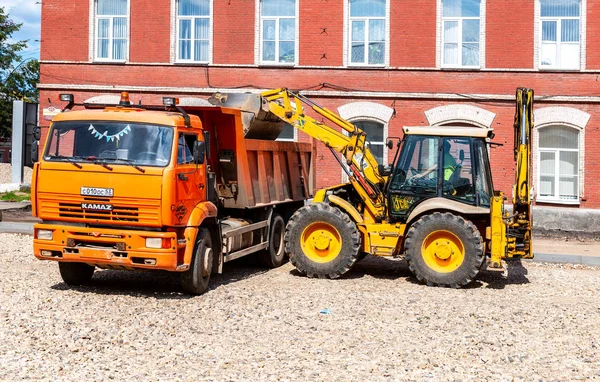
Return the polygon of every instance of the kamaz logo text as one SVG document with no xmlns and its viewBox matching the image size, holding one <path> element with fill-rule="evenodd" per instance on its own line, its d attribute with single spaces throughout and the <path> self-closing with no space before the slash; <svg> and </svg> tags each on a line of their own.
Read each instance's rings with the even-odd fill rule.
<svg viewBox="0 0 600 382">
<path fill-rule="evenodd" d="M 108 204 L 85 203 L 81 203 L 81 208 L 84 210 L 108 211 L 112 211 L 113 210 L 113 206 Z"/>
</svg>

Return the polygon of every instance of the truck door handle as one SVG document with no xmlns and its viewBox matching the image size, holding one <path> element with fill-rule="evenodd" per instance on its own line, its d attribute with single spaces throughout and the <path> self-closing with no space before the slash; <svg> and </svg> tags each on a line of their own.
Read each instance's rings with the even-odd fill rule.
<svg viewBox="0 0 600 382">
<path fill-rule="evenodd" d="M 179 180 L 183 180 L 184 181 L 188 180 L 188 178 L 185 174 L 181 173 L 179 173 L 178 176 Z"/>
</svg>

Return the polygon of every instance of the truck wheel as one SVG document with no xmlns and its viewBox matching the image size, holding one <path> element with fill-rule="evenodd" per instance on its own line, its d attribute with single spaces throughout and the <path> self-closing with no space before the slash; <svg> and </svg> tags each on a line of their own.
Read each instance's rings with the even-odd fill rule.
<svg viewBox="0 0 600 382">
<path fill-rule="evenodd" d="M 450 213 L 436 212 L 432 214 L 423 216 L 413 224 L 406 235 L 405 244 L 406 259 L 411 270 L 418 280 L 432 286 L 441 286 L 457 288 L 467 285 L 478 275 L 484 260 L 484 250 L 483 243 L 480 233 L 473 223 Z"/>
<path fill-rule="evenodd" d="M 213 259 L 212 242 L 210 232 L 205 228 L 200 228 L 198 234 L 195 250 L 190 268 L 182 273 L 181 277 L 183 290 L 187 293 L 192 294 L 202 294 L 208 289 L 212 267 Z"/>
<path fill-rule="evenodd" d="M 302 273 L 309 277 L 336 278 L 347 272 L 357 260 L 360 246 L 360 234 L 355 224 L 348 216 L 337 208 L 325 203 L 317 203 L 301 207 L 290 219 L 285 230 L 285 248 L 293 265 Z"/>
<path fill-rule="evenodd" d="M 269 236 L 269 247 L 265 250 L 259 253 L 260 262 L 265 266 L 271 268 L 276 268 L 282 265 L 285 259 L 284 242 L 284 236 L 285 224 L 283 218 L 278 214 L 273 213 L 271 222 Z"/>
<path fill-rule="evenodd" d="M 69 285 L 83 285 L 89 283 L 94 273 L 95 267 L 84 263 L 68 262 L 59 262 L 59 268 L 60 274 L 64 282 Z"/>
</svg>

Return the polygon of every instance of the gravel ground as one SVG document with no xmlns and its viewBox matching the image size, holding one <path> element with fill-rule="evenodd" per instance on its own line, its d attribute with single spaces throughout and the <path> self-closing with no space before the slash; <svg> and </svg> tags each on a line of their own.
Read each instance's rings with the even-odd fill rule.
<svg viewBox="0 0 600 382">
<path fill-rule="evenodd" d="M 36 260 L 31 254 L 31 237 L 0 233 L 0 242 L 4 248 L 0 278 L 0 380 L 38 379 L 45 380 L 257 380 L 342 380 L 567 380 L 600 379 L 600 269 L 578 266 L 532 264 L 512 268 L 508 277 L 486 271 L 471 288 L 456 290 L 425 287 L 414 282 L 403 261 L 368 258 L 356 266 L 344 280 L 316 280 L 298 276 L 290 264 L 268 271 L 239 262 L 231 265 L 225 274 L 214 277 L 211 290 L 203 296 L 191 297 L 181 294 L 177 275 L 141 272 L 97 271 L 90 287 L 71 288 L 61 282 L 56 263 Z"/>
<path fill-rule="evenodd" d="M 12 183 L 12 165 L 8 163 L 0 163 L 0 184 Z M 24 169 L 24 181 L 23 183 L 27 184 L 31 184 L 32 172 L 33 172 L 32 168 L 26 167 Z"/>
</svg>

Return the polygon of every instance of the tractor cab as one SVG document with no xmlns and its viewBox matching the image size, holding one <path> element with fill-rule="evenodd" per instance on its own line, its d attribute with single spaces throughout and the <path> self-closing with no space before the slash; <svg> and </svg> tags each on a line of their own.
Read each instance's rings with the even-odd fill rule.
<svg viewBox="0 0 600 382">
<path fill-rule="evenodd" d="M 405 138 L 388 187 L 389 213 L 391 220 L 405 222 L 413 210 L 424 201 L 435 198 L 440 198 L 470 206 L 489 209 L 493 191 L 487 144 L 487 139 L 492 137 L 492 129 L 465 127 L 404 127 Z"/>
</svg>

